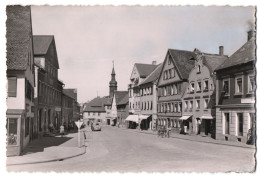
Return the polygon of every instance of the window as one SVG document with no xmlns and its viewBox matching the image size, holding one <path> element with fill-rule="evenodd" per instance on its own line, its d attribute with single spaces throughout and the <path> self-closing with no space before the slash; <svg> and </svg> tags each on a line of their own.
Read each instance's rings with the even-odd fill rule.
<svg viewBox="0 0 260 178">
<path fill-rule="evenodd" d="M 175 105 L 174 112 L 178 112 L 178 103 L 175 103 Z"/>
<path fill-rule="evenodd" d="M 98 112 L 98 116 L 100 116 L 100 112 Z"/>
<path fill-rule="evenodd" d="M 8 97 L 16 97 L 17 89 L 17 78 L 15 77 L 8 77 Z"/>
<path fill-rule="evenodd" d="M 140 89 L 140 94 L 142 97 L 143 94 L 142 89 Z"/>
<path fill-rule="evenodd" d="M 189 109 L 188 108 L 188 101 L 186 101 L 184 102 L 185 106 L 184 104 L 185 107 L 185 110 Z"/>
<path fill-rule="evenodd" d="M 205 99 L 204 102 L 204 108 L 207 109 L 208 109 L 208 107 L 209 99 Z"/>
<path fill-rule="evenodd" d="M 197 73 L 200 73 L 201 71 L 201 66 L 199 64 L 197 68 Z"/>
<path fill-rule="evenodd" d="M 179 103 L 178 112 L 181 112 L 182 110 L 182 103 Z"/>
<path fill-rule="evenodd" d="M 174 112 L 174 103 L 171 103 L 171 112 Z"/>
<path fill-rule="evenodd" d="M 200 109 L 200 100 L 196 100 L 196 109 Z"/>
<path fill-rule="evenodd" d="M 198 82 L 197 85 L 197 92 L 200 91 L 201 91 L 201 82 Z"/>
<path fill-rule="evenodd" d="M 129 104 L 130 110 L 131 108 L 131 101 Z"/>
<path fill-rule="evenodd" d="M 168 95 L 167 94 L 167 91 L 165 86 L 163 89 L 164 89 L 164 96 Z"/>
<path fill-rule="evenodd" d="M 178 90 L 177 92 L 177 87 L 175 83 L 173 86 L 173 94 L 177 94 Z"/>
<path fill-rule="evenodd" d="M 93 112 L 93 116 L 95 116 L 95 112 Z"/>
<path fill-rule="evenodd" d="M 249 75 L 248 78 L 248 93 L 254 93 L 255 89 L 255 75 Z"/>
<path fill-rule="evenodd" d="M 194 83 L 191 83 L 190 86 L 190 92 L 194 92 Z"/>
<path fill-rule="evenodd" d="M 239 136 L 243 136 L 243 113 L 237 113 L 237 127 L 238 131 L 237 129 L 237 135 Z"/>
<path fill-rule="evenodd" d="M 240 77 L 236 77 L 235 81 L 236 83 L 235 84 L 236 92 L 234 93 L 238 94 L 242 94 L 243 90 L 243 85 L 242 87 L 243 83 L 243 80 L 241 76 Z"/>
<path fill-rule="evenodd" d="M 8 118 L 7 121 L 7 127 L 8 145 L 17 145 L 18 141 L 17 138 L 18 140 L 17 135 L 17 118 Z"/>
<path fill-rule="evenodd" d="M 172 64 L 171 63 L 171 58 L 168 54 L 168 65 Z"/>
<path fill-rule="evenodd" d="M 172 70 L 172 77 L 175 77 L 175 69 L 174 68 L 170 69 Z"/>
<path fill-rule="evenodd" d="M 193 109 L 193 101 L 191 99 L 190 104 L 190 109 Z"/>
<path fill-rule="evenodd" d="M 25 120 L 25 137 L 29 135 L 29 123 L 30 119 L 28 116 Z"/>
<path fill-rule="evenodd" d="M 150 109 L 151 111 L 153 108 L 153 102 L 151 100 Z"/>
<path fill-rule="evenodd" d="M 174 93 L 174 90 L 172 85 L 170 88 L 171 88 L 171 95 L 175 94 Z"/>
<path fill-rule="evenodd" d="M 90 116 L 90 112 L 88 112 L 88 116 Z"/>
<path fill-rule="evenodd" d="M 229 88 L 230 88 L 229 83 L 229 79 L 225 79 L 224 81 L 223 79 L 223 90 L 225 94 L 225 95 L 229 95 L 229 91 L 230 93 Z"/>
<path fill-rule="evenodd" d="M 207 92 L 208 88 L 208 80 L 205 80 L 204 83 L 204 90 L 206 90 Z"/>
<path fill-rule="evenodd" d="M 224 119 L 225 125 L 224 135 L 225 134 L 230 134 L 229 130 L 230 126 L 230 117 L 229 113 L 224 113 L 224 117 L 225 121 Z"/>
</svg>

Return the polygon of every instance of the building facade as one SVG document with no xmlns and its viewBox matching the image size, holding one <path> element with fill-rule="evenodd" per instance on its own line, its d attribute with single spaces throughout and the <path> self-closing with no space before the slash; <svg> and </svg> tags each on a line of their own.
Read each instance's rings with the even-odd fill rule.
<svg viewBox="0 0 260 178">
<path fill-rule="evenodd" d="M 134 65 L 130 79 L 130 84 L 128 85 L 129 97 L 129 113 L 137 115 L 141 113 L 140 106 L 140 91 L 139 84 L 154 70 L 157 66 L 155 61 L 153 61 L 153 64 L 142 64 L 138 63 L 134 64 Z"/>
<path fill-rule="evenodd" d="M 195 66 L 191 71 L 188 78 L 189 84 L 187 88 L 183 97 L 182 104 L 182 111 L 184 127 L 185 127 L 184 132 L 188 132 L 190 129 L 190 132 L 203 135 L 204 136 L 210 136 L 215 139 L 215 129 L 216 117 L 215 98 L 216 94 L 215 85 L 216 77 L 213 71 L 226 60 L 229 58 L 223 55 L 222 50 L 223 52 L 223 48 L 221 45 L 219 55 L 202 53 L 196 49 L 194 51 L 195 56 L 194 58 L 195 62 Z M 191 130 L 190 125 L 193 129 Z"/>
<path fill-rule="evenodd" d="M 147 76 L 139 86 L 140 88 L 140 96 L 141 114 L 142 116 L 139 121 L 140 122 L 140 126 L 142 130 L 153 129 L 155 129 L 155 122 L 157 118 L 157 101 L 158 97 L 157 92 L 157 82 L 163 65 L 161 64 L 159 64 L 153 72 Z"/>
<path fill-rule="evenodd" d="M 62 109 L 61 107 L 62 113 L 62 118 L 61 123 L 65 128 L 66 129 L 68 128 L 68 124 L 74 121 L 73 118 L 73 108 L 74 98 L 65 92 L 63 90 L 62 95 Z"/>
<path fill-rule="evenodd" d="M 156 126 L 164 126 L 171 127 L 173 132 L 179 132 L 182 122 L 183 121 L 179 119 L 182 117 L 182 98 L 188 85 L 188 77 L 190 72 L 194 66 L 194 60 L 192 60 L 194 57 L 194 53 L 189 51 L 177 50 L 169 49 L 164 60 L 163 65 L 158 81 L 158 96 L 157 117 Z"/>
<path fill-rule="evenodd" d="M 34 66 L 32 33 L 31 14 L 31 8 L 28 6 L 7 6 L 6 11 L 7 19 L 6 23 L 7 31 L 6 35 L 7 41 L 7 59 L 6 63 L 7 67 L 7 78 L 8 82 L 7 93 L 7 101 L 6 99 L 7 107 L 6 115 L 7 123 L 6 121 L 7 133 L 7 156 L 12 156 L 19 155 L 25 147 L 33 137 L 35 120 L 34 93 Z"/>
<path fill-rule="evenodd" d="M 255 108 L 255 62 L 256 58 L 255 49 L 255 38 L 254 31 L 248 31 L 248 41 L 239 49 L 235 53 L 231 55 L 229 59 L 215 70 L 217 77 L 216 85 L 217 89 L 216 98 L 217 109 L 216 114 L 216 139 L 230 141 L 235 141 L 254 144 L 255 140 L 256 115 Z M 252 136 L 250 141 L 248 138 L 248 134 Z"/>
<path fill-rule="evenodd" d="M 78 121 L 80 118 L 80 106 L 78 102 L 77 101 L 77 89 L 75 88 L 70 89 L 72 88 L 68 89 L 63 89 L 63 93 L 64 93 L 69 96 L 71 97 L 69 98 L 73 98 L 72 104 L 73 110 L 72 119 L 71 117 L 70 122 Z"/>
<path fill-rule="evenodd" d="M 49 132 L 49 125 L 52 123 L 55 128 L 59 130 L 59 127 L 62 123 L 62 91 L 64 84 L 58 79 L 58 75 L 59 65 L 55 42 L 54 36 L 42 35 L 33 36 L 34 48 L 35 73 L 35 84 L 36 82 L 35 91 L 35 97 L 37 125 L 37 134 L 43 135 Z"/>
</svg>

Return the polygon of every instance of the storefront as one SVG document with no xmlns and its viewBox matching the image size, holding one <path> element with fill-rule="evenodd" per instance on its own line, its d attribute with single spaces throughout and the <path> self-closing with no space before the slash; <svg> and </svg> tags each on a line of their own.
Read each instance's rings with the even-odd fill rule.
<svg viewBox="0 0 260 178">
<path fill-rule="evenodd" d="M 7 120 L 6 124 L 7 132 L 7 156 L 17 156 L 21 154 L 23 146 L 23 134 L 22 134 L 24 129 L 22 127 L 22 123 L 24 123 L 24 110 L 7 110 Z"/>
</svg>

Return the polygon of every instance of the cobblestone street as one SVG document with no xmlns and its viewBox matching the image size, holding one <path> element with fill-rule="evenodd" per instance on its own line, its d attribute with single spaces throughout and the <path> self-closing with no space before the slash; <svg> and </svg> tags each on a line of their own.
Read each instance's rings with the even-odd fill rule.
<svg viewBox="0 0 260 178">
<path fill-rule="evenodd" d="M 254 167 L 254 154 L 255 150 L 250 148 L 244 148 L 222 145 L 197 142 L 172 138 L 159 138 L 155 135 L 138 133 L 131 130 L 119 129 L 116 127 L 104 126 L 101 132 L 90 132 L 88 127 L 86 146 L 87 144 L 87 151 L 84 155 L 66 160 L 62 161 L 37 164 L 12 166 L 7 167 L 7 171 L 27 171 L 31 172 L 36 171 L 54 171 L 59 172 L 86 171 L 127 172 L 139 172 L 143 171 L 152 172 L 163 172 L 167 171 L 182 172 L 222 172 L 237 171 L 235 172 L 253 171 Z"/>
</svg>

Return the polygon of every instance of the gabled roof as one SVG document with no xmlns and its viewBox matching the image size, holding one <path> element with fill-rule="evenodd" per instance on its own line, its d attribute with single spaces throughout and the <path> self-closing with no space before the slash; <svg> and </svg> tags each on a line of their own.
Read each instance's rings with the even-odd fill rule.
<svg viewBox="0 0 260 178">
<path fill-rule="evenodd" d="M 156 69 L 145 78 L 145 79 L 140 85 L 149 83 L 157 80 L 158 79 L 163 66 L 162 62 L 161 64 L 158 65 Z"/>
<path fill-rule="evenodd" d="M 143 78 L 147 77 L 157 66 L 158 65 L 150 64 L 145 64 L 139 63 L 135 63 L 136 69 L 137 69 L 139 74 L 140 74 L 140 77 Z"/>
<path fill-rule="evenodd" d="M 127 93 L 117 105 L 124 105 L 128 104 L 129 100 L 129 97 Z"/>
<path fill-rule="evenodd" d="M 63 91 L 64 93 L 77 101 L 77 89 L 63 89 Z"/>
<path fill-rule="evenodd" d="M 109 104 L 112 101 L 111 98 L 106 96 L 101 98 L 102 97 L 97 96 L 99 97 L 97 97 L 93 99 L 89 102 L 85 104 L 85 107 L 84 111 L 87 112 L 105 112 L 105 108 L 104 106 Z"/>
<path fill-rule="evenodd" d="M 13 6 L 7 6 L 6 11 L 7 19 L 6 24 L 7 30 L 6 34 L 7 42 L 7 59 L 6 66 L 7 64 L 7 69 L 16 70 L 26 70 L 27 66 L 28 56 L 30 45 L 32 38 L 31 12 L 31 10 L 30 6 L 20 6 L 17 5 Z"/>
<path fill-rule="evenodd" d="M 59 67 L 58 59 L 56 49 L 55 40 L 53 35 L 34 35 L 33 37 L 34 51 L 34 55 L 38 56 L 41 55 L 46 55 L 51 45 L 53 45 L 55 56 L 56 58 L 54 62 L 58 69 Z"/>
<path fill-rule="evenodd" d="M 179 50 L 174 49 L 170 49 L 168 50 L 173 59 L 173 63 L 174 62 L 177 69 L 180 74 L 182 79 L 188 79 L 190 71 L 191 71 L 195 64 L 195 60 L 190 60 L 195 57 L 195 54 L 193 52 L 189 51 Z"/>
<path fill-rule="evenodd" d="M 227 68 L 235 66 L 242 64 L 249 63 L 247 62 L 255 61 L 256 57 L 255 50 L 255 38 L 253 37 L 248 41 L 240 48 L 233 54 L 232 54 L 228 60 L 227 60 L 221 65 L 216 69 L 216 71 L 218 70 Z"/>
<path fill-rule="evenodd" d="M 228 60 L 228 56 L 220 55 L 208 54 L 204 54 L 203 63 L 208 66 L 208 69 L 209 67 L 211 73 L 215 71 L 214 70 L 222 64 L 227 60 Z"/>
<path fill-rule="evenodd" d="M 116 106 L 117 105 L 127 104 L 128 100 L 128 91 L 115 91 Z M 126 99 L 127 96 L 127 101 Z"/>
</svg>

